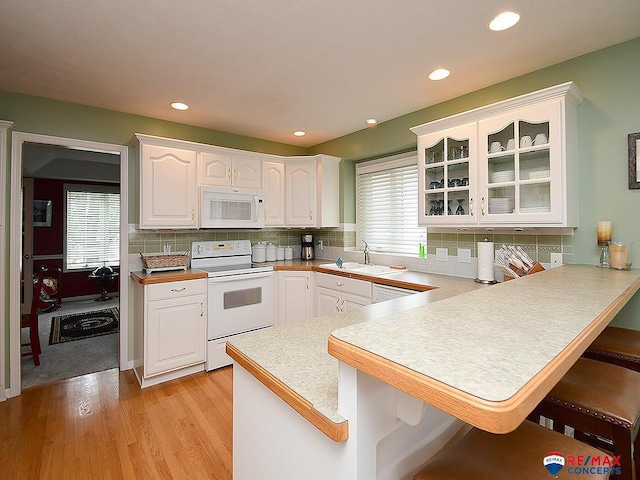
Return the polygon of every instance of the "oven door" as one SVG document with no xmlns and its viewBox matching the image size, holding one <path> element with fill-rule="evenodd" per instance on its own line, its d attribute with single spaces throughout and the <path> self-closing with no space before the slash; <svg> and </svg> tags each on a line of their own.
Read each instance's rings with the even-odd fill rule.
<svg viewBox="0 0 640 480">
<path fill-rule="evenodd" d="M 251 273 L 210 278 L 208 285 L 208 339 L 212 340 L 273 325 L 274 321 L 273 303 L 274 289 L 274 272 Z"/>
</svg>

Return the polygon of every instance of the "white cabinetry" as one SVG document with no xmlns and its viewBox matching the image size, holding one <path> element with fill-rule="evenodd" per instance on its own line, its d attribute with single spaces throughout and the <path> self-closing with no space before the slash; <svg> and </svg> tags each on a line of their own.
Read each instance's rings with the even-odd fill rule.
<svg viewBox="0 0 640 480">
<path fill-rule="evenodd" d="M 278 325 L 284 325 L 294 323 L 313 318 L 313 272 L 309 271 L 277 271 L 278 285 L 277 289 L 278 293 Z"/>
<path fill-rule="evenodd" d="M 419 180 L 419 224 L 429 226 L 502 226 L 577 227 L 577 118 L 576 108 L 583 98 L 581 92 L 570 82 L 412 128 L 418 136 Z"/>
<path fill-rule="evenodd" d="M 198 185 L 226 186 L 233 186 L 241 188 L 261 189 L 261 159 L 259 155 L 253 156 L 220 148 L 209 151 L 201 151 L 198 163 Z"/>
<path fill-rule="evenodd" d="M 206 350 L 206 299 L 207 279 L 197 279 L 154 284 L 142 285 L 136 282 L 134 289 L 135 326 L 134 341 L 134 369 L 142 388 L 172 379 L 204 369 Z"/>
<path fill-rule="evenodd" d="M 171 140 L 136 134 L 140 165 L 140 212 L 139 227 L 143 229 L 148 228 L 196 228 L 197 224 L 196 216 L 197 200 L 196 177 L 196 151 L 188 148 Z"/>
<path fill-rule="evenodd" d="M 285 226 L 285 168 L 284 163 L 267 161 L 262 162 L 262 190 L 264 194 L 264 225 L 270 227 L 280 227 Z"/>
<path fill-rule="evenodd" d="M 321 316 L 350 310 L 356 308 L 360 308 L 372 303 L 372 284 L 371 282 L 334 275 L 316 272 L 315 305 L 315 312 L 316 316 Z"/>
<path fill-rule="evenodd" d="M 286 227 L 313 227 L 317 228 L 330 227 L 337 227 L 339 223 L 339 193 L 338 189 L 339 169 L 339 158 L 325 155 L 317 155 L 313 157 L 290 157 L 285 160 L 285 211 Z"/>
</svg>

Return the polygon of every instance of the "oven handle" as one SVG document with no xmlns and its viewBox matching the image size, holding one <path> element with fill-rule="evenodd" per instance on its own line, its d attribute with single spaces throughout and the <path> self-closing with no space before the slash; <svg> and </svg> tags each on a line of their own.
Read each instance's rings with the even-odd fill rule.
<svg viewBox="0 0 640 480">
<path fill-rule="evenodd" d="M 228 282 L 242 280 L 246 280 L 260 278 L 273 277 L 274 273 L 272 270 L 267 272 L 251 273 L 225 276 L 217 277 L 212 277 L 208 279 L 208 284 Z"/>
</svg>

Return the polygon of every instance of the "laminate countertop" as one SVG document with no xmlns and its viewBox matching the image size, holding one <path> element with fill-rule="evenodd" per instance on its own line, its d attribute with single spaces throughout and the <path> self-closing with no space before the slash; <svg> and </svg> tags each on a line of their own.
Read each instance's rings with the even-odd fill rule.
<svg viewBox="0 0 640 480">
<path fill-rule="evenodd" d="M 337 412 L 338 359 L 468 423 L 494 433 L 505 433 L 517 427 L 640 287 L 640 270 L 617 271 L 587 266 L 567 265 L 494 286 L 479 285 L 469 279 L 432 275 L 432 283 L 437 289 L 351 311 L 241 336 L 227 343 L 227 352 L 238 362 L 323 432 L 335 440 L 344 440 L 347 423 Z"/>
</svg>

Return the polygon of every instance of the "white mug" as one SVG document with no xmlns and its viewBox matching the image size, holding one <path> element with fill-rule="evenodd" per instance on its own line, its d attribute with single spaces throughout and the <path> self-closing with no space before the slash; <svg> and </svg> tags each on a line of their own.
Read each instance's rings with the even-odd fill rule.
<svg viewBox="0 0 640 480">
<path fill-rule="evenodd" d="M 502 147 L 501 143 L 496 141 L 497 142 L 492 142 L 490 148 L 490 153 L 496 153 L 501 152 L 503 147 Z"/>
<path fill-rule="evenodd" d="M 526 135 L 524 136 L 522 136 L 520 140 L 520 148 L 524 148 L 532 146 L 532 140 L 530 136 Z"/>
<path fill-rule="evenodd" d="M 515 143 L 514 139 L 509 139 L 507 142 L 506 150 L 513 150 L 515 147 Z"/>
<path fill-rule="evenodd" d="M 535 138 L 533 142 L 534 145 L 542 145 L 547 143 L 548 142 L 547 137 L 544 133 L 540 133 L 536 135 Z"/>
</svg>

